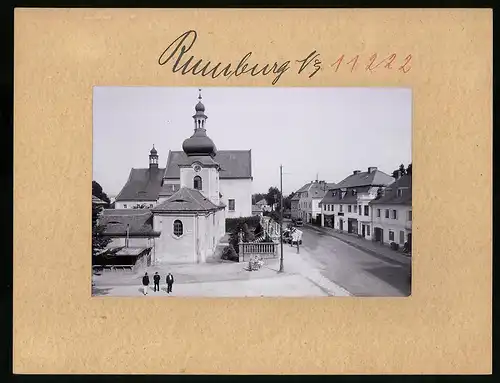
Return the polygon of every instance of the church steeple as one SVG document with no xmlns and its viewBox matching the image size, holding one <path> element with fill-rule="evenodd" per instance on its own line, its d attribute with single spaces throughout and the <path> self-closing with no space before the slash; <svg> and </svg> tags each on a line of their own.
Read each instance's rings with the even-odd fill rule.
<svg viewBox="0 0 500 383">
<path fill-rule="evenodd" d="M 205 129 L 205 124 L 208 117 L 204 114 L 205 110 L 205 107 L 201 100 L 202 100 L 201 89 L 199 89 L 199 93 L 198 100 L 199 100 L 195 107 L 195 115 L 193 115 L 193 117 L 195 125 L 195 131 L 201 128 Z"/>
<path fill-rule="evenodd" d="M 153 147 L 150 152 L 149 159 L 149 168 L 158 168 L 158 156 L 157 151 L 154 146 L 154 144 L 153 143 Z"/>
<path fill-rule="evenodd" d="M 206 130 L 205 126 L 207 117 L 204 113 L 205 107 L 202 102 L 201 89 L 198 90 L 200 92 L 198 97 L 199 101 L 195 107 L 195 115 L 192 116 L 194 120 L 195 126 L 194 132 L 190 138 L 186 139 L 183 143 L 183 151 L 189 156 L 209 156 L 214 157 L 216 153 L 216 148 L 213 142 L 206 134 Z"/>
</svg>

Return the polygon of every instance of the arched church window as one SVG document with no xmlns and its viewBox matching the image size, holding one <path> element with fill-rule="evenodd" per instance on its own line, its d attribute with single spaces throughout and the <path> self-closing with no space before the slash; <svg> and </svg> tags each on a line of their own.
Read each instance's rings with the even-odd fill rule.
<svg viewBox="0 0 500 383">
<path fill-rule="evenodd" d="M 173 224 L 173 232 L 175 236 L 180 237 L 183 233 L 183 225 L 181 221 L 179 220 L 175 220 Z"/>
<path fill-rule="evenodd" d="M 197 190 L 202 190 L 202 180 L 200 176 L 196 176 L 194 177 L 193 188 Z"/>
</svg>

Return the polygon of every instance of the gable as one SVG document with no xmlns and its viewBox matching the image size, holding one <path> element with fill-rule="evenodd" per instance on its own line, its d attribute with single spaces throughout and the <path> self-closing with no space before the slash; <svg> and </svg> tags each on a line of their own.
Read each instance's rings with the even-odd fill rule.
<svg viewBox="0 0 500 383">
<path fill-rule="evenodd" d="M 152 212 L 198 212 L 202 211 L 205 212 L 219 210 L 219 207 L 214 204 L 197 190 L 183 187 L 166 200 L 154 208 Z"/>
</svg>

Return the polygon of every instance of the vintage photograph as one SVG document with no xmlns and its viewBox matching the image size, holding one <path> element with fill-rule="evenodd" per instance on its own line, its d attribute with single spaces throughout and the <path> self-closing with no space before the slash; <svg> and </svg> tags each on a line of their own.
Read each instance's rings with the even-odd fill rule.
<svg viewBox="0 0 500 383">
<path fill-rule="evenodd" d="M 334 297 L 403 297 L 411 295 L 412 273 L 412 92 L 409 88 L 215 87 L 202 88 L 180 87 L 97 87 L 93 88 L 92 265 L 92 296 L 121 297 Z"/>
</svg>

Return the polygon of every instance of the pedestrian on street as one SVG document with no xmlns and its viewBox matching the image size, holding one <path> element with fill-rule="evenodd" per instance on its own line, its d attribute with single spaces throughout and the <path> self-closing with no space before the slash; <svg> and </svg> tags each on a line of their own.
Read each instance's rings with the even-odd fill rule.
<svg viewBox="0 0 500 383">
<path fill-rule="evenodd" d="M 172 291 L 172 286 L 174 282 L 174 279 L 172 274 L 170 273 L 169 272 L 166 278 L 167 288 L 167 293 L 171 293 Z"/>
<path fill-rule="evenodd" d="M 149 283 L 150 283 L 149 277 L 147 273 L 148 272 L 146 272 L 142 279 L 143 287 L 144 291 L 144 295 L 147 295 Z"/>
<path fill-rule="evenodd" d="M 153 277 L 154 283 L 154 292 L 159 291 L 160 291 L 160 276 L 157 271 Z"/>
</svg>

